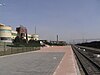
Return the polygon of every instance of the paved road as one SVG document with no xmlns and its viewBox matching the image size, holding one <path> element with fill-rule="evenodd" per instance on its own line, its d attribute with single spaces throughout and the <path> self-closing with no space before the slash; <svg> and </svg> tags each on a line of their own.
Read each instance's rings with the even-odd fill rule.
<svg viewBox="0 0 100 75">
<path fill-rule="evenodd" d="M 0 75 L 53 75 L 54 72 L 58 65 L 65 53 L 66 52 L 29 52 L 27 53 L 11 55 L 6 57 L 0 57 Z"/>
</svg>

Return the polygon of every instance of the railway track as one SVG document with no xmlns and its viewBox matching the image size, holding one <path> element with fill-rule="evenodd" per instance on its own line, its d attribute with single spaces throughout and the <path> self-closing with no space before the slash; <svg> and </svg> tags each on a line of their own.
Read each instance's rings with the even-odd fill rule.
<svg viewBox="0 0 100 75">
<path fill-rule="evenodd" d="M 93 58 L 92 59 L 90 55 L 87 55 L 89 54 L 84 51 L 86 50 L 83 51 L 79 49 L 81 48 L 76 47 L 78 46 L 72 45 L 72 48 L 75 54 L 77 59 L 81 66 L 83 70 L 85 75 L 100 75 L 100 62 L 95 61 Z"/>
</svg>

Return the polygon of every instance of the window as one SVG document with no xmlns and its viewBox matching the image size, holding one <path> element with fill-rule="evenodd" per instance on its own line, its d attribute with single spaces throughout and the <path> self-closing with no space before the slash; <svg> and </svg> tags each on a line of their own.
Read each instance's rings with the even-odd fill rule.
<svg viewBox="0 0 100 75">
<path fill-rule="evenodd" d="M 7 32 L 11 32 L 11 30 L 1 29 L 0 30 L 0 31 Z"/>
</svg>

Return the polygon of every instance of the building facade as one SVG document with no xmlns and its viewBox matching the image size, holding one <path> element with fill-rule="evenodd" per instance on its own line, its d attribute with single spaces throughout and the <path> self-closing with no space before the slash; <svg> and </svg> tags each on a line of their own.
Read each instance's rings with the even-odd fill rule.
<svg viewBox="0 0 100 75">
<path fill-rule="evenodd" d="M 12 30 L 12 27 L 4 25 L 5 24 L 0 24 L 0 42 L 11 42 L 15 39 L 18 34 L 17 31 Z M 39 35 L 35 34 L 31 35 L 32 34 L 27 34 L 28 42 L 30 39 L 35 40 L 39 40 Z M 27 38 L 25 37 L 24 37 L 25 39 Z"/>
<path fill-rule="evenodd" d="M 14 40 L 17 35 L 17 31 L 12 30 L 11 33 L 12 34 L 11 39 Z"/>
<path fill-rule="evenodd" d="M 12 28 L 9 26 L 5 26 L 4 24 L 0 24 L 0 42 L 12 42 L 11 38 L 12 34 L 11 35 Z"/>
<path fill-rule="evenodd" d="M 32 40 L 39 40 L 39 35 L 38 34 L 33 34 L 32 37 L 31 41 Z"/>
</svg>

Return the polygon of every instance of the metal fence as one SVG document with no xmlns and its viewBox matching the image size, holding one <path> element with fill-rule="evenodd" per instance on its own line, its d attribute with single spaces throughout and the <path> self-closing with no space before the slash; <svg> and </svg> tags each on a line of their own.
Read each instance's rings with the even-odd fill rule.
<svg viewBox="0 0 100 75">
<path fill-rule="evenodd" d="M 33 51 L 40 50 L 40 47 L 10 47 L 6 45 L 8 44 L 4 43 L 2 44 L 4 45 L 0 45 L 0 56 L 13 54 L 25 52 Z"/>
</svg>

